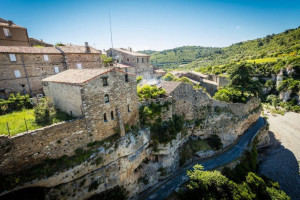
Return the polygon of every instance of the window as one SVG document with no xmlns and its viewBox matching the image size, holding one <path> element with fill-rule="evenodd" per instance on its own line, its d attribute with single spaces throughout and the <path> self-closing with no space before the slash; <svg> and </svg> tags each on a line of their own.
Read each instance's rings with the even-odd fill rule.
<svg viewBox="0 0 300 200">
<path fill-rule="evenodd" d="M 127 73 L 125 76 L 125 82 L 129 82 L 128 75 Z"/>
<path fill-rule="evenodd" d="M 21 76 L 21 74 L 19 70 L 14 70 L 14 74 L 16 78 L 20 78 Z"/>
<path fill-rule="evenodd" d="M 105 112 L 104 115 L 104 122 L 107 122 L 107 117 Z"/>
<path fill-rule="evenodd" d="M 17 61 L 16 56 L 15 54 L 9 54 L 10 61 L 13 61 L 11 62 L 16 61 Z"/>
<path fill-rule="evenodd" d="M 127 58 L 127 61 L 129 61 L 129 58 Z"/>
<path fill-rule="evenodd" d="M 58 66 L 54 66 L 54 72 L 55 74 L 59 73 L 59 67 Z"/>
<path fill-rule="evenodd" d="M 49 59 L 48 55 L 43 55 L 44 59 L 45 62 L 49 61 Z"/>
<path fill-rule="evenodd" d="M 149 58 L 147 58 L 147 63 L 149 63 Z"/>
<path fill-rule="evenodd" d="M 139 58 L 137 58 L 137 63 L 139 63 Z"/>
<path fill-rule="evenodd" d="M 142 63 L 144 63 L 144 58 L 142 58 Z"/>
<path fill-rule="evenodd" d="M 130 112 L 130 108 L 129 104 L 127 105 L 128 111 L 129 112 Z"/>
<path fill-rule="evenodd" d="M 102 78 L 103 86 L 108 86 L 108 77 L 104 77 Z"/>
<path fill-rule="evenodd" d="M 11 37 L 11 34 L 8 28 L 3 28 L 4 33 L 5 37 L 11 38 L 9 37 Z"/>
<path fill-rule="evenodd" d="M 104 97 L 104 99 L 105 103 L 109 103 L 109 95 L 107 93 Z"/>
<path fill-rule="evenodd" d="M 82 64 L 80 63 L 78 63 L 77 66 L 78 69 L 82 69 Z"/>
<path fill-rule="evenodd" d="M 111 113 L 111 120 L 114 120 L 114 114 L 112 110 Z"/>
</svg>

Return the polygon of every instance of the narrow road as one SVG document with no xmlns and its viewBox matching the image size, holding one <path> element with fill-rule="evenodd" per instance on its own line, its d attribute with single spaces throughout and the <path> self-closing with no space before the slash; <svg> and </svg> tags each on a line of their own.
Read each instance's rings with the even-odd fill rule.
<svg viewBox="0 0 300 200">
<path fill-rule="evenodd" d="M 224 165 L 233 161 L 242 155 L 243 152 L 247 147 L 249 143 L 255 134 L 261 127 L 265 125 L 264 119 L 260 117 L 255 124 L 251 127 L 241 136 L 236 144 L 220 155 L 204 161 L 203 160 L 194 162 L 186 167 L 179 170 L 172 175 L 173 176 L 161 181 L 155 185 L 141 193 L 138 198 L 141 200 L 162 200 L 164 199 L 183 183 L 188 180 L 186 173 L 187 170 L 191 170 L 195 164 L 201 164 L 205 170 L 211 170 L 220 166 Z"/>
</svg>

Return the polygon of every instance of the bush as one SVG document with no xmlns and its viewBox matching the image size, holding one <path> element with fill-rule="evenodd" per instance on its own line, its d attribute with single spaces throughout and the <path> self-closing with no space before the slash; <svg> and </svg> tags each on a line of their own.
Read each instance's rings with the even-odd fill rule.
<svg viewBox="0 0 300 200">
<path fill-rule="evenodd" d="M 206 139 L 210 147 L 211 147 L 215 150 L 218 150 L 222 148 L 222 143 L 220 137 L 217 135 L 213 135 L 211 136 Z"/>
<path fill-rule="evenodd" d="M 145 86 L 138 86 L 137 89 L 138 96 L 140 101 L 150 99 L 154 99 L 159 97 L 163 97 L 162 96 L 167 93 L 166 92 L 164 89 L 160 88 L 159 89 L 156 85 L 152 86 L 148 85 L 143 85 Z"/>
<path fill-rule="evenodd" d="M 10 94 L 8 100 L 6 100 L 0 99 L 0 114 L 2 115 L 15 111 L 22 110 L 23 108 L 28 109 L 32 108 L 32 106 L 29 99 L 29 95 L 20 95 L 20 93 L 16 94 L 18 95 Z"/>
<path fill-rule="evenodd" d="M 41 98 L 38 103 L 36 107 L 34 108 L 35 120 L 37 124 L 43 125 L 47 125 L 52 123 L 52 119 L 56 112 L 54 108 L 50 99 L 48 98 Z"/>
<path fill-rule="evenodd" d="M 228 178 L 217 171 L 204 171 L 203 166 L 199 165 L 195 165 L 192 170 L 188 171 L 187 174 L 189 176 L 189 180 L 185 190 L 179 190 L 179 194 L 177 199 L 187 200 L 191 199 L 200 200 L 208 199 L 212 200 L 217 199 L 253 200 L 260 199 L 269 200 L 274 199 L 287 200 L 291 199 L 283 191 L 279 190 L 278 184 L 275 183 L 269 180 L 265 180 L 254 173 L 250 172 L 244 177 L 245 181 L 241 183 L 237 183 L 228 179 Z"/>
</svg>

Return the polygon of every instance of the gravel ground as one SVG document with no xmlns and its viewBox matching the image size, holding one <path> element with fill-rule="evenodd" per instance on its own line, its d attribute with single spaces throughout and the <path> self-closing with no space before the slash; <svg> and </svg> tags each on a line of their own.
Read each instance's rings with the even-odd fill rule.
<svg viewBox="0 0 300 200">
<path fill-rule="evenodd" d="M 260 150 L 260 154 L 259 158 L 260 162 L 259 169 L 259 173 L 263 174 L 272 179 L 278 182 L 283 190 L 294 200 L 300 200 L 300 177 L 299 172 L 300 150 L 300 115 L 296 113 L 289 112 L 282 116 L 281 115 L 273 116 L 265 111 L 265 113 L 268 117 L 268 121 L 270 125 L 270 130 L 269 134 L 271 139 L 271 143 L 270 147 Z"/>
</svg>

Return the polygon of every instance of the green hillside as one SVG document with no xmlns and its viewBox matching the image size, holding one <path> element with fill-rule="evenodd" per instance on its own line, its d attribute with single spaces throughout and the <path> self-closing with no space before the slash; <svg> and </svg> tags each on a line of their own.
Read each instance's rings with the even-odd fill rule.
<svg viewBox="0 0 300 200">
<path fill-rule="evenodd" d="M 192 46 L 186 46 L 158 52 L 151 53 L 151 61 L 153 65 L 168 69 L 173 69 L 188 70 L 192 69 L 203 72 L 220 74 L 225 72 L 231 63 L 242 62 L 247 62 L 262 66 L 270 69 L 269 73 L 280 70 L 281 67 L 292 62 L 293 63 L 299 63 L 300 51 L 300 27 L 294 29 L 286 30 L 284 33 L 268 35 L 266 37 L 234 44 L 228 47 L 219 48 Z"/>
<path fill-rule="evenodd" d="M 150 55 L 152 55 L 151 56 L 150 60 L 153 65 L 167 69 L 173 69 L 184 64 L 187 64 L 198 59 L 199 58 L 205 58 L 212 55 L 217 54 L 220 52 L 221 48 L 204 47 L 196 46 L 183 46 L 185 47 L 180 47 L 168 50 L 166 50 L 158 52 L 154 52 L 150 53 L 146 51 L 141 51 Z"/>
</svg>

